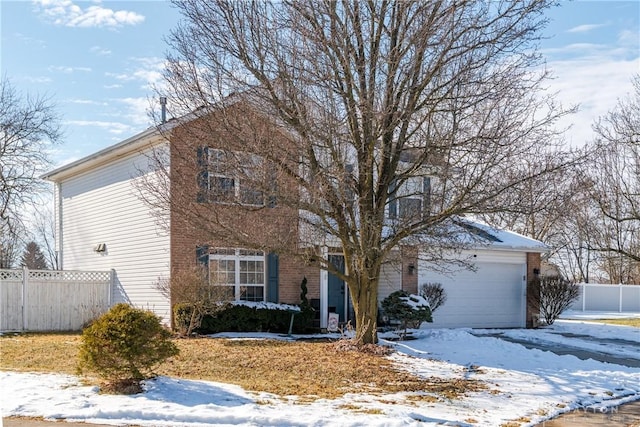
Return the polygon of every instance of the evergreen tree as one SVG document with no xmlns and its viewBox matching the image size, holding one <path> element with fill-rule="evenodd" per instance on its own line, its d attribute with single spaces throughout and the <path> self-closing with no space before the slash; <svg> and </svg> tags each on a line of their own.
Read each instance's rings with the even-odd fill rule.
<svg viewBox="0 0 640 427">
<path fill-rule="evenodd" d="M 33 270 L 41 270 L 48 269 L 48 265 L 46 259 L 39 246 L 36 242 L 31 241 L 27 244 L 24 252 L 22 256 L 20 265 L 23 267 L 26 267 Z"/>
</svg>

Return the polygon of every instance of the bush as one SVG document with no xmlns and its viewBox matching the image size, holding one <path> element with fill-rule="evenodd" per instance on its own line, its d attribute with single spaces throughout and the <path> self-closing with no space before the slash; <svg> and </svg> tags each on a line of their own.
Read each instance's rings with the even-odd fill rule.
<svg viewBox="0 0 640 427">
<path fill-rule="evenodd" d="M 208 269 L 200 264 L 191 268 L 172 272 L 171 277 L 160 279 L 155 287 L 160 290 L 164 296 L 178 304 L 186 304 L 192 308 L 188 323 L 184 318 L 179 322 L 174 322 L 178 335 L 189 338 L 200 326 L 205 315 L 213 315 L 218 311 L 223 309 L 233 295 L 229 293 L 229 288 L 225 286 L 217 286 L 210 284 Z"/>
<path fill-rule="evenodd" d="M 392 293 L 382 301 L 382 308 L 385 314 L 389 319 L 393 319 L 399 321 L 403 330 L 401 337 L 406 337 L 406 331 L 409 326 L 419 327 L 422 322 L 432 322 L 432 312 L 428 302 L 423 297 L 416 295 L 412 295 L 405 291 L 400 290 Z"/>
<path fill-rule="evenodd" d="M 291 313 L 296 310 L 293 323 L 293 333 L 307 333 L 311 331 L 315 312 L 307 297 L 307 280 L 305 276 L 301 283 L 300 306 L 290 305 L 290 310 L 286 309 L 287 305 L 281 305 L 265 302 L 232 302 L 219 302 L 215 308 L 202 312 L 197 304 L 191 303 L 183 303 L 174 305 L 174 326 L 180 331 L 193 326 L 194 311 L 200 311 L 199 322 L 192 330 L 200 334 L 209 334 L 221 332 L 265 332 L 288 333 L 291 323 Z"/>
<path fill-rule="evenodd" d="M 575 301 L 580 297 L 580 287 L 560 277 L 554 276 L 549 276 L 545 277 L 532 279 L 529 283 L 528 301 L 531 306 L 535 307 L 539 307 L 541 316 L 544 321 L 547 325 L 551 325 L 560 315 L 565 310 Z"/>
<path fill-rule="evenodd" d="M 195 331 L 200 334 L 210 334 L 222 332 L 263 332 L 288 333 L 292 313 L 286 309 L 270 308 L 270 303 L 240 304 L 233 303 L 226 306 L 214 315 L 204 315 L 201 324 Z M 302 311 L 298 311 L 294 317 L 293 332 L 300 333 L 305 333 L 309 331 L 312 317 L 307 315 Z M 181 322 L 187 323 L 191 317 L 191 306 L 187 304 L 178 304 L 174 308 L 176 327 L 181 327 L 177 324 Z"/>
<path fill-rule="evenodd" d="M 126 304 L 117 304 L 87 327 L 82 333 L 78 369 L 81 374 L 85 369 L 94 372 L 107 381 L 107 390 L 117 393 L 130 394 L 141 391 L 140 381 L 153 377 L 153 368 L 170 357 L 178 354 L 178 349 L 170 339 L 172 333 L 163 327 L 159 317 L 148 311 L 134 308 Z"/>
<path fill-rule="evenodd" d="M 447 297 L 446 292 L 443 287 L 441 283 L 427 283 L 422 286 L 420 292 L 421 296 L 426 299 L 429 304 L 432 313 L 434 312 L 446 302 Z"/>
</svg>

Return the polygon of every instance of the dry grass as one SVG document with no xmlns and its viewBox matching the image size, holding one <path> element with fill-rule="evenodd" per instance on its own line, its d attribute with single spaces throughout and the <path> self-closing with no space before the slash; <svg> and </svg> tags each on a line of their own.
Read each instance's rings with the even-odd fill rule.
<svg viewBox="0 0 640 427">
<path fill-rule="evenodd" d="M 594 320 L 597 322 L 603 323 L 630 326 L 640 328 L 640 318 L 627 318 L 623 319 L 602 319 Z"/>
<path fill-rule="evenodd" d="M 344 346 L 326 342 L 288 342 L 272 340 L 184 339 L 179 339 L 175 341 L 181 353 L 158 368 L 158 374 L 176 377 L 214 381 L 239 385 L 247 390 L 272 393 L 281 396 L 295 395 L 310 398 L 335 398 L 351 392 L 366 392 L 378 394 L 398 392 L 415 392 L 413 398 L 421 400 L 456 399 L 469 392 L 484 390 L 486 385 L 478 381 L 463 378 L 464 373 L 457 379 L 430 378 L 424 379 L 398 369 L 389 359 L 376 354 L 339 349 Z M 80 342 L 80 334 L 26 334 L 0 337 L 0 370 L 52 372 L 75 374 L 78 349 Z"/>
</svg>

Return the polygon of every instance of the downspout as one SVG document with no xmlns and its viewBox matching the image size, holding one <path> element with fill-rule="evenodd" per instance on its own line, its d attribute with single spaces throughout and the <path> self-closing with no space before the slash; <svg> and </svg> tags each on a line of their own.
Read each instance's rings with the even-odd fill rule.
<svg viewBox="0 0 640 427">
<path fill-rule="evenodd" d="M 54 236 L 56 245 L 55 249 L 58 262 L 58 266 L 60 270 L 64 270 L 63 257 L 63 214 L 62 207 L 63 207 L 61 191 L 62 191 L 62 185 L 60 182 L 56 182 L 56 190 L 54 194 L 54 198 L 56 198 L 56 209 L 55 213 L 56 221 L 55 236 Z"/>
</svg>

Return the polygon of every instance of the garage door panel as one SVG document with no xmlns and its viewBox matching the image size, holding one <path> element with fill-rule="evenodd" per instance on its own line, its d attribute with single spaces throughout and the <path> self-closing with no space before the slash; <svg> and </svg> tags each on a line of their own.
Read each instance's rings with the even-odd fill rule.
<svg viewBox="0 0 640 427">
<path fill-rule="evenodd" d="M 441 283 L 447 294 L 447 302 L 434 313 L 434 322 L 427 327 L 477 327 L 481 328 L 500 327 L 524 327 L 524 307 L 525 289 L 524 284 L 525 264 L 484 262 L 476 264 L 476 271 L 465 270 L 458 272 L 452 277 L 427 271 L 420 267 L 420 284 L 431 282 Z"/>
</svg>

